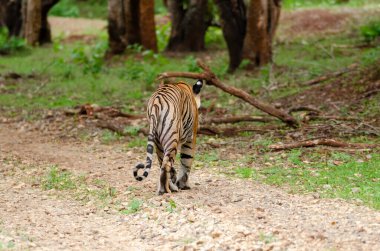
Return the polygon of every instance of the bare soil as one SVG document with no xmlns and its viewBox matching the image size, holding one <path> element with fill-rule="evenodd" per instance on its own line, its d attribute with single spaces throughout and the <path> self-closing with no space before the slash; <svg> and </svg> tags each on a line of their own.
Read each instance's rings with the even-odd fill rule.
<svg viewBox="0 0 380 251">
<path fill-rule="evenodd" d="M 160 197 L 155 194 L 158 173 L 156 168 L 144 183 L 133 180 L 131 169 L 135 163 L 144 158 L 144 153 L 136 149 L 126 151 L 122 144 L 103 145 L 96 142 L 83 142 L 72 140 L 66 140 L 36 131 L 19 131 L 8 125 L 0 124 L 1 179 L 0 184 L 0 215 L 1 223 L 0 242 L 5 243 L 14 242 L 15 249 L 49 250 L 56 249 L 89 250 L 151 250 L 155 249 L 172 250 L 190 250 L 194 249 L 229 250 L 281 250 L 285 249 L 306 250 L 334 249 L 341 250 L 380 250 L 380 212 L 335 199 L 323 199 L 310 195 L 292 195 L 276 188 L 219 174 L 213 169 L 196 169 L 191 173 L 192 189 Z M 135 214 L 125 215 L 121 213 L 113 206 L 102 209 L 90 202 L 84 203 L 74 199 L 63 192 L 45 191 L 31 181 L 31 177 L 46 171 L 45 167 L 56 164 L 61 168 L 87 177 L 105 180 L 114 186 L 117 192 L 117 199 L 124 203 L 133 198 L 138 198 L 144 201 L 142 209 Z M 175 201 L 177 208 L 172 213 L 168 211 L 169 199 Z M 130 192 L 129 187 L 138 188 Z"/>
</svg>

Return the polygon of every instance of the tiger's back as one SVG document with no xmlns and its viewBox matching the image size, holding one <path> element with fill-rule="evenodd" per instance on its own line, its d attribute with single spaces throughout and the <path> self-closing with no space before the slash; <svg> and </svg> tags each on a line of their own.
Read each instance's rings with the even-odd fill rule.
<svg viewBox="0 0 380 251">
<path fill-rule="evenodd" d="M 134 168 L 134 175 L 136 179 L 140 181 L 147 177 L 151 168 L 153 157 L 153 151 L 156 147 L 156 153 L 160 164 L 161 172 L 158 193 L 161 194 L 166 192 L 177 191 L 180 189 L 189 189 L 188 178 L 192 163 L 195 150 L 196 135 L 198 124 L 198 108 L 200 103 L 199 94 L 202 87 L 202 82 L 198 81 L 192 88 L 185 83 L 181 82 L 162 86 L 152 95 L 148 102 L 147 115 L 149 123 L 149 130 L 147 148 L 147 156 L 145 165 L 141 163 Z M 177 177 L 176 171 L 173 166 L 176 153 L 179 146 L 181 153 L 180 157 L 181 161 L 181 166 Z M 143 176 L 138 176 L 138 170 L 144 168 Z"/>
</svg>

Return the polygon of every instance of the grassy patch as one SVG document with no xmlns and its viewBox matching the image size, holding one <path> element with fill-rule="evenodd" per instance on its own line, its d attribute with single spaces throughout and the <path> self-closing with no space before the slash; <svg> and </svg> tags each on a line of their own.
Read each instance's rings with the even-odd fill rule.
<svg viewBox="0 0 380 251">
<path fill-rule="evenodd" d="M 326 7 L 337 7 L 346 6 L 357 7 L 374 4 L 374 5 L 378 3 L 377 0 L 352 0 L 348 1 L 340 0 L 306 0 L 308 1 L 300 0 L 284 0 L 283 3 L 284 8 L 288 9 L 305 8 Z"/>
<path fill-rule="evenodd" d="M 249 168 L 245 167 L 243 168 L 239 168 L 235 169 L 236 174 L 240 177 L 243 178 L 248 179 L 246 178 L 251 178 L 253 174 L 253 172 L 254 172 L 252 168 Z"/>
<path fill-rule="evenodd" d="M 127 209 L 121 211 L 121 213 L 126 214 L 132 214 L 137 213 L 140 209 L 141 211 L 141 207 L 143 203 L 142 201 L 134 198 L 135 199 L 133 199 L 129 202 L 128 207 Z"/>
<path fill-rule="evenodd" d="M 53 189 L 58 190 L 66 190 L 75 189 L 78 184 L 71 172 L 59 170 L 56 166 L 52 166 L 54 167 L 51 167 L 47 174 L 42 178 L 42 182 L 41 184 L 43 189 L 45 190 L 49 190 Z"/>
<path fill-rule="evenodd" d="M 69 190 L 71 196 L 77 200 L 84 202 L 95 201 L 99 206 L 103 207 L 109 204 L 116 195 L 117 191 L 114 187 L 110 186 L 110 184 L 104 180 L 98 179 L 92 181 L 88 181 L 84 174 L 79 176 L 65 170 L 61 170 L 56 166 L 52 166 L 48 171 L 42 178 L 37 177 L 33 180 L 40 180 L 41 186 L 44 190 L 56 190 L 60 191 Z"/>
<path fill-rule="evenodd" d="M 266 183 L 279 186 L 287 186 L 291 192 L 317 192 L 323 197 L 335 198 L 337 197 L 350 200 L 354 199 L 362 201 L 365 204 L 376 209 L 380 209 L 380 171 L 378 167 L 380 166 L 380 154 L 355 155 L 351 155 L 344 153 L 328 153 L 324 154 L 316 153 L 306 153 L 298 150 L 290 152 L 285 157 L 287 161 L 281 161 L 285 164 L 274 163 L 271 167 L 258 169 L 256 173 L 260 180 Z"/>
</svg>

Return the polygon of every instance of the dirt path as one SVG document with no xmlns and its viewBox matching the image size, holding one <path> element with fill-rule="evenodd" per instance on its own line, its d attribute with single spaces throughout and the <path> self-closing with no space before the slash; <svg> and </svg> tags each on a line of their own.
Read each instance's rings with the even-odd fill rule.
<svg viewBox="0 0 380 251">
<path fill-rule="evenodd" d="M 18 132 L 0 124 L 0 243 L 4 247 L 10 245 L 17 249 L 46 250 L 68 249 L 73 250 L 151 250 L 160 248 L 162 250 L 182 249 L 219 250 L 237 249 L 246 250 L 317 250 L 326 249 L 349 250 L 380 250 L 380 212 L 338 200 L 316 199 L 311 196 L 290 195 L 279 189 L 245 180 L 236 179 L 213 173 L 213 171 L 204 169 L 195 170 L 192 174 L 193 189 L 163 197 L 155 195 L 157 176 L 157 167 L 145 183 L 138 183 L 132 179 L 130 169 L 139 159 L 143 159 L 143 152 L 126 150 L 122 144 L 104 145 L 96 143 L 69 142 L 35 132 Z M 90 204 L 77 201 L 63 193 L 52 191 L 45 191 L 25 181 L 23 177 L 36 168 L 28 169 L 24 165 L 45 166 L 54 164 L 71 171 L 106 180 L 116 188 L 119 198 L 125 202 L 134 197 L 144 201 L 142 209 L 134 214 L 124 215 L 114 209 L 100 210 Z M 177 208 L 172 213 L 167 210 L 169 199 L 175 201 Z M 142 188 L 131 192 L 128 187 Z"/>
</svg>

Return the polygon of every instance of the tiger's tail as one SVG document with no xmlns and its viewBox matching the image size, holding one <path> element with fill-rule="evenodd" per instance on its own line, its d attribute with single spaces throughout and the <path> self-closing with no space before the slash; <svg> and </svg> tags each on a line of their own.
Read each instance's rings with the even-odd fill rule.
<svg viewBox="0 0 380 251">
<path fill-rule="evenodd" d="M 153 134 L 151 131 L 148 136 L 147 149 L 146 148 L 147 152 L 146 162 L 145 166 L 143 163 L 139 163 L 135 166 L 133 170 L 133 174 L 135 178 L 137 181 L 141 181 L 148 177 L 149 173 L 151 169 L 153 157 L 154 145 L 154 139 Z M 138 175 L 139 168 L 140 169 L 144 169 L 142 175 Z"/>
</svg>

